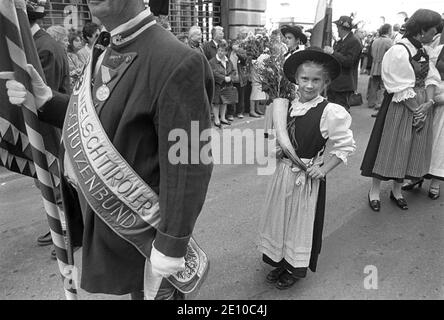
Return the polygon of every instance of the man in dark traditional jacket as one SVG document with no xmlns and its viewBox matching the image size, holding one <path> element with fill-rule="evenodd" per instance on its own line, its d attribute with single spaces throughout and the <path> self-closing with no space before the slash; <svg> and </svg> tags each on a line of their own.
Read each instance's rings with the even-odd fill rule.
<svg viewBox="0 0 444 320">
<path fill-rule="evenodd" d="M 352 33 L 352 29 L 354 28 L 352 19 L 347 16 L 341 16 L 340 19 L 334 22 L 337 26 L 340 39 L 335 45 L 333 49 L 329 47 L 324 48 L 326 52 L 333 55 L 341 63 L 342 71 L 340 76 L 332 82 L 327 92 L 329 101 L 343 106 L 349 111 L 350 107 L 349 101 L 351 96 L 357 89 L 358 70 L 361 53 L 363 48 L 360 40 Z"/>
<path fill-rule="evenodd" d="M 53 90 L 63 93 L 70 93 L 69 66 L 67 55 L 62 46 L 45 31 L 41 29 L 37 22 L 38 20 L 44 18 L 45 12 L 37 11 L 40 9 L 35 9 L 31 6 L 36 0 L 27 1 L 27 11 L 33 37 L 44 73 L 46 82 Z"/>
<path fill-rule="evenodd" d="M 211 70 L 204 56 L 181 44 L 175 36 L 158 25 L 149 9 L 145 9 L 144 0 L 103 0 L 89 3 L 91 13 L 99 18 L 110 34 L 104 33 L 100 35 L 94 48 L 92 61 L 74 90 L 68 107 L 69 96 L 58 93 L 39 83 L 38 76 L 32 75 L 41 120 L 61 127 L 64 122 L 63 136 L 64 142 L 62 191 L 68 226 L 68 234 L 73 245 L 83 245 L 81 288 L 89 292 L 121 295 L 130 293 L 133 299 L 143 298 L 145 262 L 149 258 L 153 275 L 164 277 L 156 292 L 156 299 L 172 299 L 182 297 L 166 278 L 184 269 L 188 244 L 205 199 L 212 170 L 211 158 L 193 158 L 209 144 L 199 139 L 201 132 L 210 128 L 210 105 L 214 83 Z M 175 164 L 170 151 L 177 143 L 172 132 L 178 130 L 185 133 L 185 161 Z M 146 200 L 153 195 L 127 189 L 135 183 L 131 180 L 124 180 L 123 174 L 134 177 L 159 196 L 155 203 Z M 139 211 L 129 212 L 114 206 L 119 197 L 126 199 L 128 208 L 135 204 Z M 156 225 L 146 222 L 141 230 L 127 232 L 136 219 L 156 221 Z M 124 160 L 110 158 L 99 165 L 102 170 L 93 170 L 97 159 L 102 158 L 113 153 Z M 105 169 L 108 162 L 114 165 L 106 172 L 112 175 L 109 179 L 95 180 Z M 12 96 L 20 84 L 11 80 L 6 83 Z M 76 154 L 70 152 L 80 144 L 80 138 L 91 137 Z M 100 209 L 116 208 L 105 220 Z M 117 192 L 104 203 L 109 190 L 117 186 Z M 105 134 L 105 139 L 95 136 L 100 128 Z M 107 139 L 111 142 L 111 146 L 99 143 Z M 95 118 L 100 125 L 93 128 L 92 122 Z M 98 184 L 105 185 L 100 190 L 95 189 Z M 111 220 L 116 221 L 121 228 L 115 227 Z M 83 126 L 75 132 L 74 125 Z M 92 208 L 97 201 L 102 206 Z M 72 113 L 77 108 L 79 115 Z M 149 217 L 139 213 L 149 213 Z"/>
</svg>

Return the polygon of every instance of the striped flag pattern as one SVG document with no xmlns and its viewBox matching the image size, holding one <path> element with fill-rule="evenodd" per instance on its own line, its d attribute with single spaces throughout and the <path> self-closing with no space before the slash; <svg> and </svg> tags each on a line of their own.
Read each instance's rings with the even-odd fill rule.
<svg viewBox="0 0 444 320">
<path fill-rule="evenodd" d="M 331 46 L 332 40 L 332 0 L 318 0 L 315 20 L 310 41 L 310 45 L 322 48 L 326 46 Z"/>
<path fill-rule="evenodd" d="M 29 60 L 36 67 L 37 71 L 41 69 L 26 14 L 26 5 L 24 0 L 0 0 L 0 38 L 4 45 L 0 46 L 0 57 L 3 65 L 1 71 L 14 71 L 14 79 L 25 85 L 28 91 L 27 103 L 22 106 L 22 118 L 16 114 L 17 124 L 9 119 L 3 119 L 1 125 L 12 124 L 4 133 L 12 135 L 12 143 L 2 140 L 1 162 L 12 165 L 13 160 L 20 170 L 28 170 L 38 178 L 44 204 L 60 271 L 64 285 L 65 296 L 69 300 L 75 300 L 77 296 L 72 250 L 68 253 L 60 220 L 60 214 L 54 195 L 54 185 L 48 164 L 55 161 L 48 153 L 41 132 L 29 74 L 26 67 Z M 0 109 L 10 106 L 3 93 L 0 102 Z M 20 150 L 25 154 L 25 158 L 14 156 L 14 147 L 17 154 L 20 154 Z M 5 61 L 9 62 L 9 68 L 5 67 Z M 20 136 L 20 143 L 13 144 L 17 141 Z M 19 129 L 24 125 L 25 131 Z M 7 149 L 9 154 L 5 154 Z"/>
</svg>

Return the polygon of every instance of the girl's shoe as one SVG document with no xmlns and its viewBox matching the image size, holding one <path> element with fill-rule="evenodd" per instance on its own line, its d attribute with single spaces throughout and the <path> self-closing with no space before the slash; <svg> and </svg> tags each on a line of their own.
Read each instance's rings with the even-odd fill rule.
<svg viewBox="0 0 444 320">
<path fill-rule="evenodd" d="M 276 283 L 279 279 L 279 278 L 282 274 L 282 273 L 286 271 L 284 268 L 280 267 L 277 268 L 273 270 L 267 275 L 266 280 L 267 282 L 272 284 Z"/>
<path fill-rule="evenodd" d="M 281 290 L 285 290 L 290 288 L 300 279 L 295 277 L 286 270 L 281 274 L 276 284 L 276 287 Z"/>
<path fill-rule="evenodd" d="M 250 115 L 249 113 L 250 117 L 256 118 L 260 118 L 261 116 L 259 114 L 255 113 L 250 113 Z"/>
<path fill-rule="evenodd" d="M 230 115 L 231 116 L 227 116 L 227 120 L 230 121 L 234 121 L 234 116 Z"/>
<path fill-rule="evenodd" d="M 238 113 L 237 118 L 242 119 L 244 118 L 244 115 L 243 114 L 239 114 Z"/>
<path fill-rule="evenodd" d="M 414 182 L 410 182 L 403 185 L 402 188 L 403 191 L 410 191 L 418 187 L 419 189 L 422 188 L 423 182 L 424 184 L 424 179 L 420 179 Z"/>
<path fill-rule="evenodd" d="M 221 128 L 221 126 L 222 128 L 221 123 L 214 122 L 214 125 L 219 128 Z"/>
<path fill-rule="evenodd" d="M 440 189 L 439 187 L 435 188 L 434 187 L 430 187 L 428 195 L 430 199 L 435 200 L 437 200 L 440 196 Z"/>
</svg>

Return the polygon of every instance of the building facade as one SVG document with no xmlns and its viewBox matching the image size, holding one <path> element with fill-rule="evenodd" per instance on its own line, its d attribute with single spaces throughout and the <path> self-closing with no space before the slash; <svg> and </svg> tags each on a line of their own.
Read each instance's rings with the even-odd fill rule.
<svg viewBox="0 0 444 320">
<path fill-rule="evenodd" d="M 241 29 L 251 31 L 255 31 L 265 26 L 265 13 L 267 0 L 170 0 L 168 21 L 172 32 L 176 34 L 188 32 L 189 28 L 194 25 L 198 25 L 202 28 L 204 39 L 207 40 L 211 37 L 211 30 L 213 26 L 224 26 L 226 38 L 235 38 Z M 95 21 L 88 9 L 87 0 L 47 0 L 46 8 L 48 13 L 43 22 L 45 28 L 51 25 L 63 25 L 69 29 L 74 28 L 80 30 L 87 21 Z M 149 0 L 144 1 L 148 5 Z"/>
</svg>

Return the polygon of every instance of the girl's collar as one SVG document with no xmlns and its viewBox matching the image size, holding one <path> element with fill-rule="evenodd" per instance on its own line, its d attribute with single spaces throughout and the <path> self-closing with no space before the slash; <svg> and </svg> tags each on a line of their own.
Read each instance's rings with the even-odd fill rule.
<svg viewBox="0 0 444 320">
<path fill-rule="evenodd" d="M 291 117 L 302 116 L 306 114 L 310 109 L 317 107 L 320 103 L 324 101 L 324 97 L 323 97 L 319 95 L 317 97 L 311 100 L 304 103 L 300 102 L 298 97 L 293 101 L 291 106 L 290 109 L 290 115 Z"/>
</svg>

